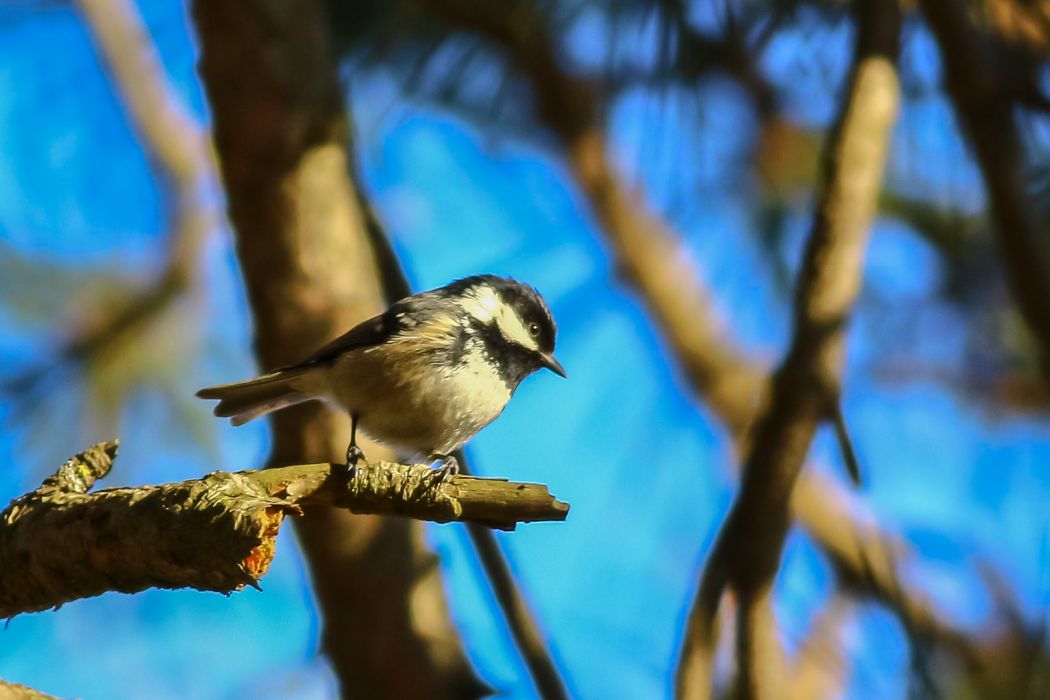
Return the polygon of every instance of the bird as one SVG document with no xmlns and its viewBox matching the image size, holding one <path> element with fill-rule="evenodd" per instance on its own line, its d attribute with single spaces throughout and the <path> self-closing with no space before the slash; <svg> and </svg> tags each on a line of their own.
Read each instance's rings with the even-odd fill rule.
<svg viewBox="0 0 1050 700">
<path fill-rule="evenodd" d="M 356 440 L 358 429 L 401 453 L 428 457 L 446 476 L 460 472 L 454 453 L 501 414 L 521 382 L 533 372 L 545 368 L 565 378 L 567 372 L 553 354 L 557 329 L 549 307 L 536 289 L 515 279 L 485 274 L 462 278 L 438 288 L 401 299 L 380 314 L 362 322 L 297 363 L 248 380 L 202 388 L 195 395 L 203 399 L 219 399 L 213 413 L 238 426 L 275 411 L 307 401 L 320 400 L 348 413 L 352 433 L 345 457 L 348 471 L 366 459 Z"/>
</svg>

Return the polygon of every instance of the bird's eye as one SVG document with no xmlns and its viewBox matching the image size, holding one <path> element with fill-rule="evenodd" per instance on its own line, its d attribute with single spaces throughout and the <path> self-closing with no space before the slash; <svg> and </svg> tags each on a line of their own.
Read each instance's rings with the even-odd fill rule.
<svg viewBox="0 0 1050 700">
<path fill-rule="evenodd" d="M 538 336 L 540 332 L 540 326 L 536 323 L 530 323 L 528 326 L 528 332 L 533 336 Z"/>
</svg>

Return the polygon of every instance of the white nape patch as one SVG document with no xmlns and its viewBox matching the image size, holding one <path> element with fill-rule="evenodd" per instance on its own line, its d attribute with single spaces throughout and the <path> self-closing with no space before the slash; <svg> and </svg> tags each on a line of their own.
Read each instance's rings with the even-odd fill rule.
<svg viewBox="0 0 1050 700">
<path fill-rule="evenodd" d="M 464 296 L 461 303 L 467 312 L 483 323 L 495 322 L 502 335 L 508 340 L 530 350 L 538 350 L 536 339 L 529 334 L 524 322 L 513 308 L 502 302 L 495 290 L 485 284 L 474 288 L 470 293 Z"/>
<path fill-rule="evenodd" d="M 483 285 L 474 288 L 467 294 L 462 297 L 462 305 L 469 314 L 483 323 L 487 323 L 497 318 L 503 305 L 495 291 L 487 285 Z"/>
</svg>

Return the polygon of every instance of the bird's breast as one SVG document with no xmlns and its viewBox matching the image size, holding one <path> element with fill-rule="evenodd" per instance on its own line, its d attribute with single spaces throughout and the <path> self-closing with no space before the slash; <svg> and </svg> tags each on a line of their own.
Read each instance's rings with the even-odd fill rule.
<svg viewBox="0 0 1050 700">
<path fill-rule="evenodd" d="M 420 453 L 446 453 L 457 449 L 500 414 L 511 397 L 510 389 L 479 348 L 467 348 L 455 362 L 449 362 L 435 353 L 422 351 L 407 344 L 392 343 L 349 354 L 333 368 L 338 402 L 350 411 L 359 413 L 363 430 L 379 440 Z"/>
</svg>

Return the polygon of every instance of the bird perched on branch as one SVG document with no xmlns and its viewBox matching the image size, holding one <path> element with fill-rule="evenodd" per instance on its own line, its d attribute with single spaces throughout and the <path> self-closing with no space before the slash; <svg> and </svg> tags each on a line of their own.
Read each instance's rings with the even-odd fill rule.
<svg viewBox="0 0 1050 700">
<path fill-rule="evenodd" d="M 355 442 L 358 427 L 372 437 L 399 450 L 425 456 L 443 462 L 446 473 L 458 473 L 458 464 L 452 454 L 501 413 L 522 380 L 534 371 L 545 367 L 565 378 L 565 371 L 553 355 L 557 327 L 548 307 L 536 289 L 511 279 L 486 274 L 462 279 L 440 288 L 411 296 L 394 303 L 386 312 L 363 322 L 298 363 L 246 381 L 208 387 L 196 392 L 199 398 L 220 400 L 213 413 L 239 425 L 274 411 L 306 401 L 323 400 L 346 411 L 351 417 L 351 440 L 346 452 L 347 466 L 353 468 L 364 455 Z"/>
</svg>

